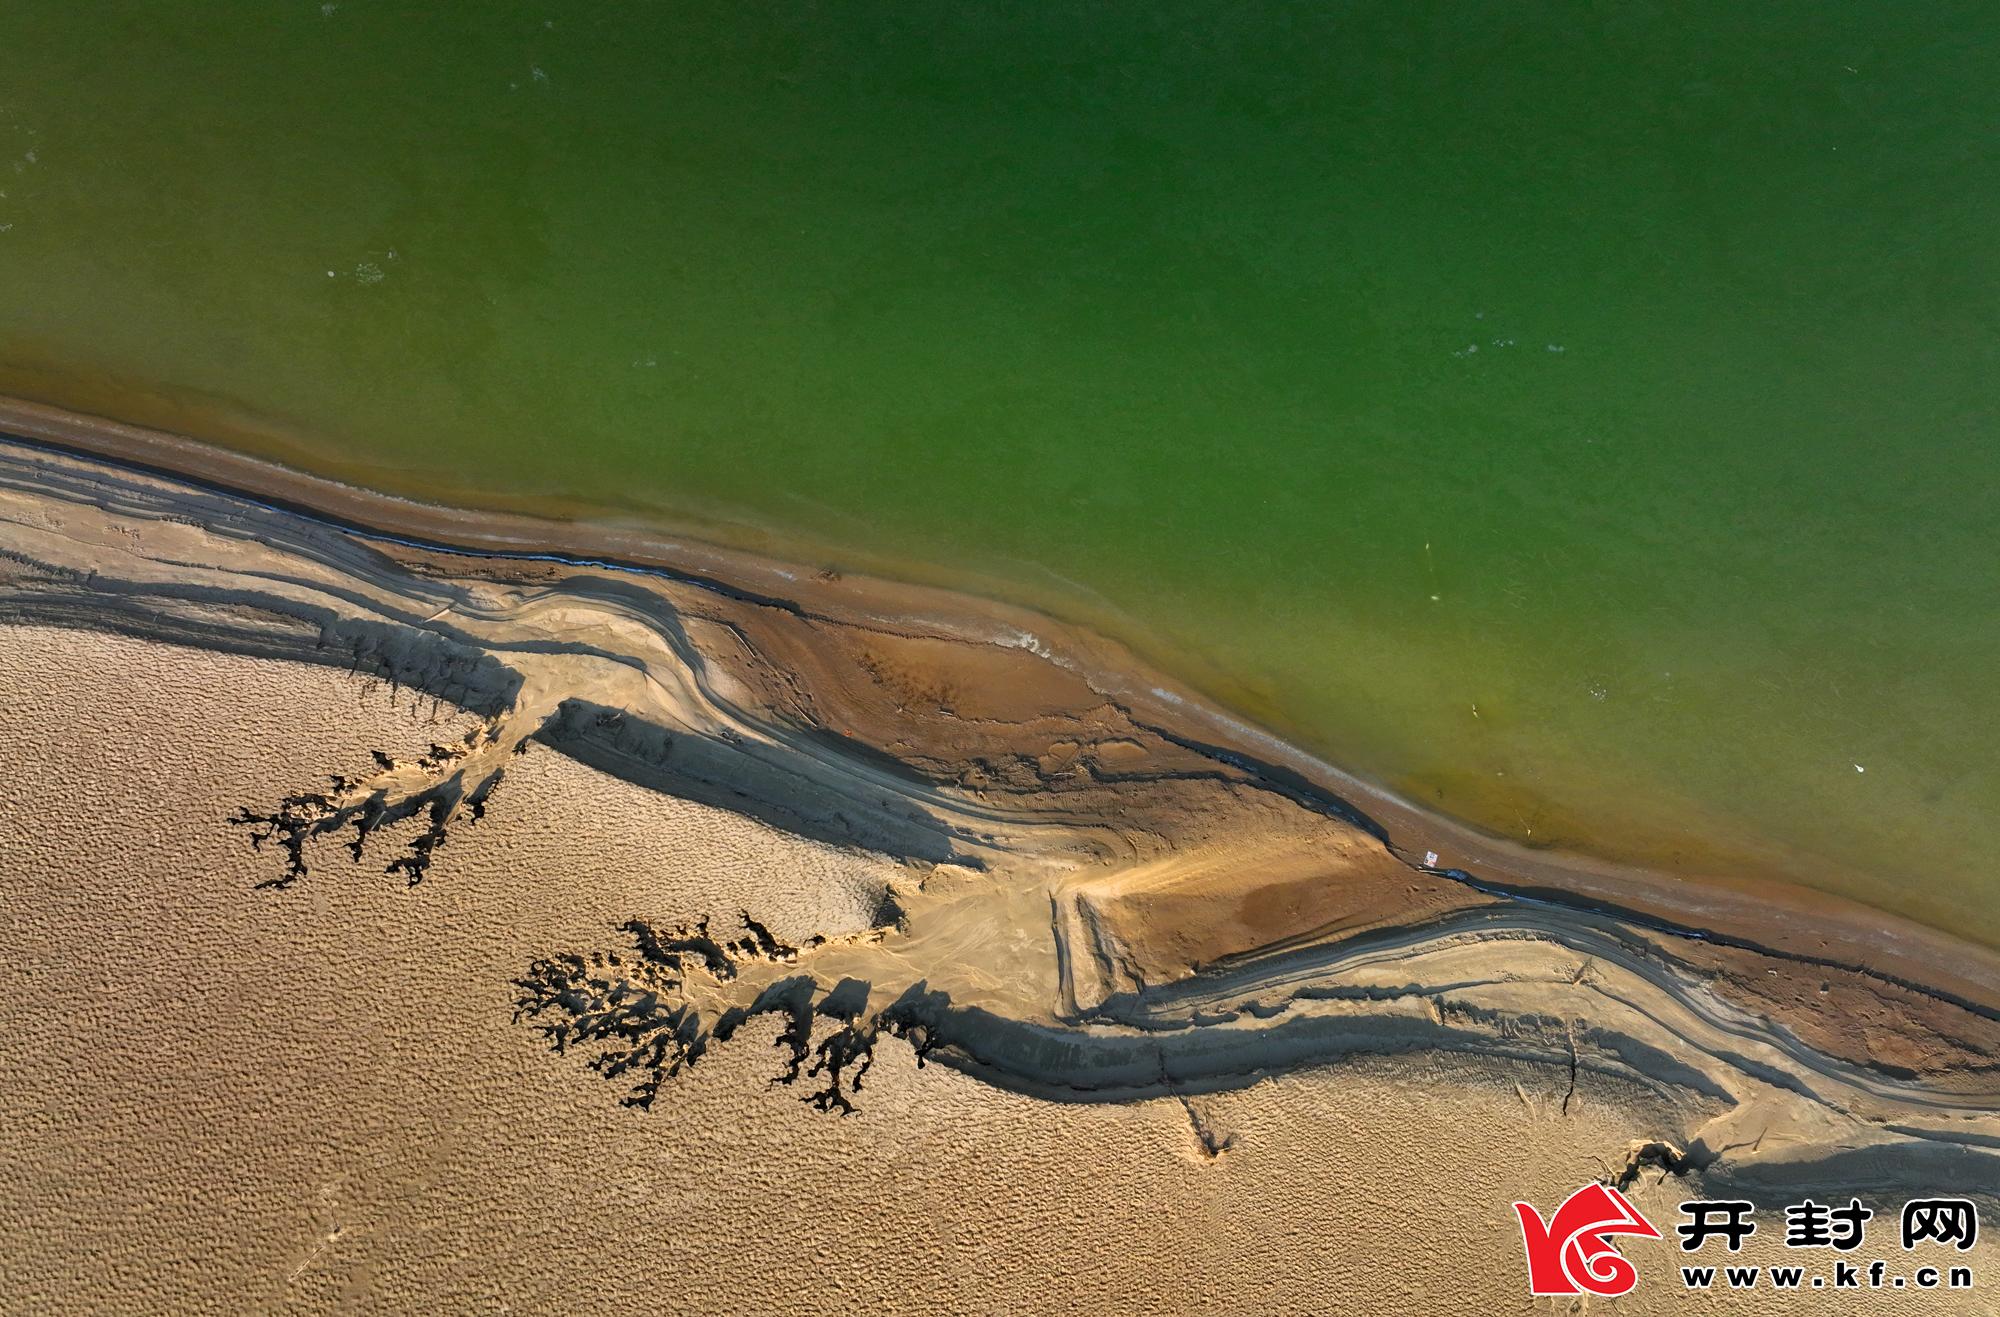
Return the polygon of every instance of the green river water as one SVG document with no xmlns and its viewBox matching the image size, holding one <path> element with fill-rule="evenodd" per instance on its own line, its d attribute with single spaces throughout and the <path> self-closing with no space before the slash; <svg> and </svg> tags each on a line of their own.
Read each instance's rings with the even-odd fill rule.
<svg viewBox="0 0 2000 1317">
<path fill-rule="evenodd" d="M 694 529 L 747 546 L 995 592 L 1107 630 L 1228 704 L 1350 769 L 1502 834 L 1664 866 L 1774 871 L 2000 943 L 2000 714 L 1994 704 L 2000 609 L 2000 8 L 1989 3 L 989 3 L 99 3 L 12 0 L 0 10 L 0 388 L 203 434 L 406 495 Z"/>
</svg>

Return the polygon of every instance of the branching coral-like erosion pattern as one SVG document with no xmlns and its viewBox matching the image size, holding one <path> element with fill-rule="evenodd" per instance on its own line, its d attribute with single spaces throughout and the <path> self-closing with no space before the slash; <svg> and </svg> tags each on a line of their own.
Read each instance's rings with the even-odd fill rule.
<svg viewBox="0 0 2000 1317">
<path fill-rule="evenodd" d="M 1429 1048 L 1492 1053 L 1548 1065 L 1569 1093 L 1609 1077 L 1650 1087 L 1685 1117 L 1679 1129 L 1635 1129 L 1633 1163 L 1750 1182 L 1865 1184 L 1871 1167 L 1920 1162 L 1929 1183 L 1982 1191 L 2000 1180 L 2000 979 L 1980 953 L 1859 913 L 1512 858 L 1240 727 L 1102 643 L 1000 608 L 949 608 L 927 593 L 657 544 L 648 568 L 549 553 L 466 552 L 376 534 L 62 451 L 4 443 L 0 458 L 0 619 L 64 624 L 348 668 L 438 702 L 466 733 L 408 761 L 313 765 L 224 820 L 270 857 L 271 888 L 323 882 L 450 883 L 453 836 L 508 800 L 497 786 L 517 753 L 561 753 L 632 782 L 744 815 L 793 835 L 886 858 L 865 932 L 773 931 L 759 910 L 635 911 L 596 946 L 556 947 L 492 991 L 556 1052 L 594 1067 L 639 1107 L 670 1108 L 674 1075 L 759 1022 L 776 1023 L 775 1077 L 827 1112 L 866 1112 L 866 1076 L 881 1047 L 905 1047 L 984 1081 L 1058 1101 L 1180 1100 L 1208 1154 L 1225 1155 L 1233 1136 L 1203 1116 L 1202 1094 L 1355 1053 Z"/>
<path fill-rule="evenodd" d="M 435 744 L 412 764 L 402 764 L 379 750 L 374 754 L 378 771 L 359 779 L 333 773 L 329 792 L 303 792 L 285 797 L 273 811 L 261 813 L 245 807 L 229 819 L 230 824 L 248 828 L 251 845 L 261 849 L 266 842 L 275 842 L 285 857 L 284 872 L 264 885 L 285 888 L 306 875 L 305 846 L 313 839 L 351 826 L 355 835 L 346 847 L 352 859 L 361 861 L 369 838 L 379 829 L 421 814 L 429 823 L 383 871 L 406 876 L 410 886 L 420 882 L 455 821 L 478 822 L 502 774 L 501 755 L 525 750 L 523 740 L 502 736 L 503 723 L 495 719 L 472 730 L 465 738 L 448 746 Z"/>
<path fill-rule="evenodd" d="M 592 1067 L 609 1078 L 630 1080 L 629 1106 L 651 1107 L 664 1080 L 697 1061 L 712 1038 L 727 1042 L 750 1017 L 773 1014 L 785 1022 L 777 1044 L 789 1054 L 775 1082 L 791 1085 L 803 1078 L 818 1083 L 805 1099 L 820 1110 L 850 1113 L 883 1033 L 911 1042 L 920 1067 L 934 1044 L 937 1023 L 946 1017 L 946 999 L 916 985 L 882 1008 L 870 1010 L 871 984 L 845 978 L 825 992 L 810 973 L 755 978 L 762 985 L 748 1005 L 728 1006 L 709 1028 L 703 1022 L 689 978 L 712 984 L 738 979 L 743 968 L 796 963 L 800 950 L 778 942 L 747 912 L 742 918 L 746 935 L 726 944 L 714 940 L 705 921 L 664 935 L 638 919 L 623 926 L 634 942 L 630 952 L 567 953 L 537 961 L 517 983 L 516 1018 L 529 1020 L 558 1053 L 579 1047 L 590 1050 Z M 818 1022 L 826 1021 L 826 1031 L 815 1041 Z"/>
</svg>

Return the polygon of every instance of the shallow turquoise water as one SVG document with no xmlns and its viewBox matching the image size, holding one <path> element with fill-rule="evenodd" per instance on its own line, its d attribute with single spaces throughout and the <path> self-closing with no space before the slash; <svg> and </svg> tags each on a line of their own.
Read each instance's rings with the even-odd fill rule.
<svg viewBox="0 0 2000 1317">
<path fill-rule="evenodd" d="M 1341 763 L 1498 831 L 1691 870 L 1726 855 L 2000 941 L 2000 715 L 1992 706 L 2000 520 L 2000 160 L 1993 143 L 2000 10 L 1981 5 L 981 4 L 642 6 L 309 4 L 71 5 L 19 0 L 0 12 L 0 381 L 18 392 L 197 430 L 404 493 L 688 524 L 756 546 L 979 585 L 1109 628 L 1220 697 Z"/>
</svg>

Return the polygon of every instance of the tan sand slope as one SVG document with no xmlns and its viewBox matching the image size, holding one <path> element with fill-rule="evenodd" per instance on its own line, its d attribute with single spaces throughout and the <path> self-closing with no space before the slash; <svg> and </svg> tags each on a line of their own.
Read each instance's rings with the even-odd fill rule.
<svg viewBox="0 0 2000 1317">
<path fill-rule="evenodd" d="M 9 1045 L 0 1052 L 0 1304 L 8 1312 L 1181 1312 L 1521 1314 L 1568 1310 L 1528 1296 L 1509 1204 L 1517 1195 L 1546 1206 L 1617 1161 L 1630 1137 L 1699 1121 L 1711 1104 L 1584 1070 L 1572 1094 L 1566 1068 L 1462 1053 L 1353 1058 L 1191 1100 L 1226 1152 L 1211 1158 L 1179 1100 L 1061 1104 L 1008 1093 L 885 1044 L 856 1116 L 824 1116 L 773 1084 L 775 1024 L 684 1074 L 649 1113 L 619 1105 L 619 1088 L 552 1056 L 512 1020 L 508 980 L 549 948 L 585 944 L 634 913 L 671 923 L 732 902 L 761 909 L 782 937 L 861 930 L 883 864 L 624 783 L 541 748 L 520 757 L 486 821 L 458 835 L 421 886 L 346 865 L 286 893 L 257 889 L 271 865 L 218 823 L 229 804 L 303 772 L 341 772 L 379 748 L 407 756 L 469 720 L 341 672 L 67 630 L 0 628 L 0 702 L 9 746 L 34 745 L 0 776 L 0 961 Z M 1670 1249 L 1633 1246 L 1643 1279 L 1618 1312 L 1983 1312 L 1988 1295 L 1767 1298 L 1683 1295 Z M 1645 1176 L 1632 1195 L 1657 1222 L 1669 1220 L 1688 1183 Z M 1741 1261 L 1784 1261 L 1769 1220 Z M 1998 1261 L 1985 1244 L 1969 1257 L 1985 1277 Z"/>
</svg>

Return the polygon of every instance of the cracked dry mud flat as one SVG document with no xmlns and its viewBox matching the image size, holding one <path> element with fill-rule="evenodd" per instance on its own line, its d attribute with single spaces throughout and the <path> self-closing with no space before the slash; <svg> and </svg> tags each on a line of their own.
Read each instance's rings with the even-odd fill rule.
<svg viewBox="0 0 2000 1317">
<path fill-rule="evenodd" d="M 523 754 L 555 753 L 628 782 L 871 860 L 863 926 L 778 935 L 771 912 L 721 904 L 691 918 L 636 903 L 592 941 L 548 946 L 487 988 L 554 1052 L 546 1065 L 591 1067 L 652 1119 L 670 1119 L 678 1082 L 752 1036 L 776 1046 L 767 1073 L 832 1118 L 867 1107 L 869 1073 L 886 1047 L 1001 1089 L 1071 1104 L 1172 1100 L 1204 1156 L 1234 1156 L 1238 1133 L 1209 1114 L 1224 1095 L 1272 1076 L 1341 1058 L 1441 1053 L 1548 1068 L 1559 1116 L 1586 1083 L 1652 1094 L 1669 1117 L 1635 1129 L 1610 1179 L 1693 1173 L 1710 1185 L 1991 1191 L 2000 1136 L 2000 1022 L 1959 973 L 1942 989 L 1792 925 L 1781 940 L 1589 907 L 1540 885 L 1517 897 L 1503 874 L 1428 867 L 1400 825 L 1301 774 L 1129 698 L 1046 637 L 1004 625 L 985 632 L 867 606 L 728 586 L 708 576 L 527 556 L 462 555 L 353 532 L 218 492 L 46 450 L 8 445 L 0 454 L 0 618 L 341 668 L 431 710 L 436 743 L 337 764 L 298 754 L 297 779 L 219 806 L 215 823 L 256 848 L 273 911 L 334 883 L 450 884 L 457 840 L 509 808 L 508 776 Z"/>
</svg>

